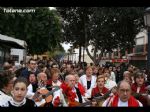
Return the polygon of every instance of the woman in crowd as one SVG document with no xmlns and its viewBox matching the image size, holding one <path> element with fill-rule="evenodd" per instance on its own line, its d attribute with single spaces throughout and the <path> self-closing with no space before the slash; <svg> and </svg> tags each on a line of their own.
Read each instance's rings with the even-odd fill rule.
<svg viewBox="0 0 150 112">
<path fill-rule="evenodd" d="M 28 83 L 27 79 L 22 77 L 18 77 L 14 82 L 13 87 L 13 89 L 11 93 L 12 93 L 12 98 L 11 98 L 9 102 L 8 100 L 9 106 L 10 107 L 36 107 L 35 102 L 27 98 L 26 99 L 27 89 Z"/>
<path fill-rule="evenodd" d="M 110 90 L 117 85 L 115 81 L 114 81 L 110 78 L 111 74 L 108 68 L 105 68 L 104 72 L 105 80 L 105 87 Z"/>
<path fill-rule="evenodd" d="M 98 76 L 96 81 L 97 85 L 96 87 L 92 89 L 92 97 L 98 96 L 102 96 L 109 91 L 108 90 L 105 86 L 104 88 L 105 81 L 105 77 L 102 75 L 100 76 Z"/>
<path fill-rule="evenodd" d="M 0 106 L 3 107 L 8 107 L 8 102 L 11 98 L 11 92 L 13 88 L 13 84 L 15 79 L 14 75 L 15 76 L 11 71 L 7 70 L 3 71 L 1 71 L 0 74 Z"/>
<path fill-rule="evenodd" d="M 50 72 L 51 76 L 51 80 L 50 78 L 47 82 L 48 85 L 56 86 L 60 86 L 62 83 L 60 80 L 60 70 L 57 68 L 51 68 Z"/>
<path fill-rule="evenodd" d="M 81 76 L 79 79 L 79 81 L 84 87 L 86 92 L 85 93 L 85 97 L 87 98 L 91 98 L 91 94 L 92 88 L 94 88 L 96 84 L 96 77 L 92 75 L 93 73 L 92 67 L 90 66 L 89 65 L 86 69 L 86 74 Z"/>
<path fill-rule="evenodd" d="M 132 83 L 131 89 L 132 87 L 132 91 L 133 97 L 134 95 L 136 99 L 137 98 L 143 105 L 143 106 L 147 106 L 147 97 L 143 95 L 146 94 L 147 90 L 146 88 L 147 86 L 145 83 L 145 75 L 144 77 L 145 74 L 141 72 L 137 72 L 135 75 L 134 79 L 135 83 L 133 85 Z"/>
<path fill-rule="evenodd" d="M 109 68 L 110 74 L 110 78 L 111 80 L 116 82 L 116 76 L 113 70 L 113 67 L 111 65 Z"/>
<path fill-rule="evenodd" d="M 98 69 L 100 69 L 96 66 L 94 66 L 93 69 L 93 76 L 96 76 L 97 78 L 98 74 Z"/>
<path fill-rule="evenodd" d="M 123 74 L 123 80 L 127 81 L 130 85 L 132 85 L 132 81 L 133 82 L 131 77 L 131 73 L 129 71 L 125 71 Z"/>
<path fill-rule="evenodd" d="M 103 68 L 101 67 L 99 67 L 98 72 L 98 76 L 101 75 L 103 75 Z"/>
<path fill-rule="evenodd" d="M 30 73 L 28 79 L 29 84 L 27 88 L 28 88 L 27 96 L 26 97 L 30 99 L 32 99 L 32 97 L 36 91 L 38 87 L 37 80 L 35 73 L 31 72 Z"/>
<path fill-rule="evenodd" d="M 105 86 L 104 88 L 105 81 L 105 77 L 103 75 L 99 75 L 101 76 L 98 76 L 96 82 L 97 82 L 97 86 L 96 87 L 92 89 L 92 98 L 100 96 L 102 96 L 108 92 L 109 91 Z M 101 100 L 97 103 L 98 105 L 96 106 L 101 106 L 103 102 L 103 100 Z"/>
</svg>

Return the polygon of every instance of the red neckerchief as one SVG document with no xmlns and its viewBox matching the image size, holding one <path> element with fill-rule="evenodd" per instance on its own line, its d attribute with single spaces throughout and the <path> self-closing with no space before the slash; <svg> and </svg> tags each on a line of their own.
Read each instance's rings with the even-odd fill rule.
<svg viewBox="0 0 150 112">
<path fill-rule="evenodd" d="M 137 100 L 132 96 L 131 95 L 128 101 L 128 107 L 139 107 L 139 104 Z M 118 103 L 119 99 L 118 95 L 115 95 L 115 96 L 112 102 L 111 101 L 111 106 L 114 107 L 118 107 Z"/>
<path fill-rule="evenodd" d="M 62 92 L 67 96 L 68 100 L 72 101 L 73 102 L 74 102 L 76 97 L 76 93 L 72 91 L 72 87 L 71 89 L 68 85 L 69 84 L 63 83 L 59 86 L 61 87 L 63 91 Z"/>
<path fill-rule="evenodd" d="M 83 97 L 85 94 L 85 89 L 78 81 L 78 85 L 77 85 L 80 92 Z"/>
<path fill-rule="evenodd" d="M 47 85 L 52 85 L 52 79 L 50 79 L 47 81 Z"/>
</svg>

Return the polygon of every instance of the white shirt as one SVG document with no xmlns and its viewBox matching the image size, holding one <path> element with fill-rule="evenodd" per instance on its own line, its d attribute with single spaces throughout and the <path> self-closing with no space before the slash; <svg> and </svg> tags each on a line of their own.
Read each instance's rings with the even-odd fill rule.
<svg viewBox="0 0 150 112">
<path fill-rule="evenodd" d="M 68 105 L 62 92 L 62 89 L 60 89 L 56 91 L 52 94 L 54 94 L 53 98 L 52 103 L 53 104 L 56 98 L 59 97 L 61 104 L 63 107 L 67 107 Z"/>
<path fill-rule="evenodd" d="M 60 86 L 62 84 L 58 79 L 56 83 L 52 81 L 52 86 Z"/>
<path fill-rule="evenodd" d="M 33 88 L 32 84 L 28 84 L 30 85 L 27 87 L 28 91 L 27 90 L 26 98 L 32 99 L 32 97 L 33 97 L 35 93 L 33 92 Z"/>
<path fill-rule="evenodd" d="M 124 102 L 123 102 L 119 99 L 118 103 L 118 107 L 128 107 L 128 101 Z"/>
<path fill-rule="evenodd" d="M 116 86 L 117 86 L 116 82 L 109 79 L 106 80 L 108 81 L 106 81 L 104 86 L 110 90 L 111 89 Z"/>
<path fill-rule="evenodd" d="M 112 70 L 111 73 L 110 78 L 111 80 L 116 82 L 116 77 L 114 72 Z"/>
<path fill-rule="evenodd" d="M 79 83 L 81 83 L 85 89 L 86 90 L 85 97 L 87 98 L 91 98 L 91 93 L 93 88 L 96 87 L 96 77 L 92 75 L 91 81 L 91 85 L 89 89 L 87 89 L 87 82 L 86 75 L 82 75 L 79 79 Z"/>
<path fill-rule="evenodd" d="M 8 107 L 9 106 L 8 101 L 10 101 L 12 97 L 5 94 L 4 92 L 0 91 L 0 106 L 3 107 Z"/>
</svg>

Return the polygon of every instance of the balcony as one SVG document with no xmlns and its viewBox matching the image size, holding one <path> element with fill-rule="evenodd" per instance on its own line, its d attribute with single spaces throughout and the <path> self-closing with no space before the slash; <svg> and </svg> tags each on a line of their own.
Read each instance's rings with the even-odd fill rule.
<svg viewBox="0 0 150 112">
<path fill-rule="evenodd" d="M 146 50 L 144 50 L 144 47 L 146 47 L 146 45 L 136 45 L 134 48 L 134 52 L 132 52 L 128 53 L 129 58 L 131 56 L 136 56 L 134 55 L 138 56 L 145 55 L 147 54 Z"/>
</svg>

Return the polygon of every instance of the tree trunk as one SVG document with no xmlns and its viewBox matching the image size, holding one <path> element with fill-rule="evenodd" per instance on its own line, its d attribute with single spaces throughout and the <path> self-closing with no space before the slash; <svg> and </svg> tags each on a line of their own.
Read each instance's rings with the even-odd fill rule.
<svg viewBox="0 0 150 112">
<path fill-rule="evenodd" d="M 94 51 L 93 60 L 94 64 L 96 64 L 96 60 L 97 62 L 96 57 L 97 49 L 97 45 L 96 43 Z"/>
<path fill-rule="evenodd" d="M 79 45 L 79 64 L 81 61 L 81 51 L 82 53 L 81 45 Z"/>
<path fill-rule="evenodd" d="M 98 59 L 99 63 L 98 61 L 99 65 L 101 61 L 103 56 L 104 51 L 102 49 L 101 52 L 99 55 L 99 61 Z"/>
<path fill-rule="evenodd" d="M 83 61 L 84 63 L 85 53 L 85 47 L 83 47 Z"/>
<path fill-rule="evenodd" d="M 68 54 L 68 63 L 69 61 L 69 52 Z"/>
<path fill-rule="evenodd" d="M 94 58 L 93 57 L 90 53 L 88 47 L 89 46 L 86 46 L 86 50 L 87 54 L 91 59 L 94 63 Z"/>
</svg>

